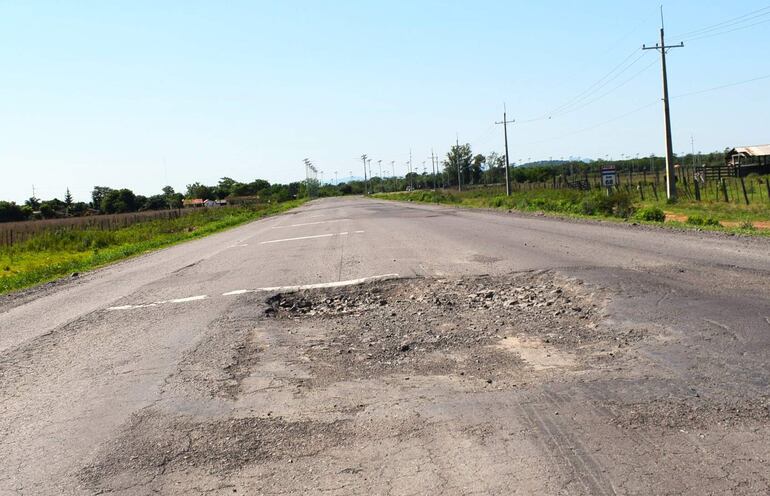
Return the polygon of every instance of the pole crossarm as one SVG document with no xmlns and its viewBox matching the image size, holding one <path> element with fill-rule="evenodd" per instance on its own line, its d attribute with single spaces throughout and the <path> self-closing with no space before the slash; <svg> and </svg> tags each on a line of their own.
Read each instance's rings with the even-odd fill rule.
<svg viewBox="0 0 770 496">
<path fill-rule="evenodd" d="M 682 48 L 685 46 L 683 42 L 678 43 L 680 44 L 674 45 L 670 45 L 662 46 L 658 43 L 657 42 L 655 46 L 648 46 L 644 45 L 642 46 L 642 50 L 658 50 L 662 49 L 667 50 L 675 48 Z"/>
</svg>

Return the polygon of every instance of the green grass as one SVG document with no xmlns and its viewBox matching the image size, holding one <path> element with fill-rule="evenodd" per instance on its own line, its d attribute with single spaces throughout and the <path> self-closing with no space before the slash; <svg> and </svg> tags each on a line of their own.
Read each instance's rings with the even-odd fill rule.
<svg viewBox="0 0 770 496">
<path fill-rule="evenodd" d="M 295 200 L 283 203 L 253 207 L 237 207 L 202 209 L 175 219 L 148 221 L 111 231 L 91 229 L 85 230 L 61 230 L 42 233 L 21 244 L 0 248 L 0 294 L 16 290 L 57 279 L 75 272 L 82 272 L 136 255 L 184 241 L 208 235 L 265 216 L 282 212 L 302 204 L 305 200 Z"/>
<path fill-rule="evenodd" d="M 441 190 L 437 191 L 426 190 L 373 195 L 378 198 L 413 202 L 450 204 L 462 207 L 543 212 L 561 216 L 625 220 L 660 225 L 659 212 L 666 212 L 666 224 L 671 227 L 692 228 L 768 236 L 770 232 L 766 229 L 758 229 L 755 225 L 770 222 L 770 204 L 767 200 L 755 202 L 748 206 L 740 204 L 711 201 L 682 201 L 672 204 L 662 201 L 641 201 L 637 194 L 620 191 L 608 197 L 604 191 L 598 190 L 587 192 L 569 189 L 539 189 L 514 191 L 509 198 L 498 190 L 486 189 L 475 189 L 460 193 L 452 191 Z M 697 219 L 712 219 L 726 222 L 727 226 L 704 222 L 699 223 Z M 692 217 L 693 221 L 687 224 L 687 219 Z"/>
</svg>

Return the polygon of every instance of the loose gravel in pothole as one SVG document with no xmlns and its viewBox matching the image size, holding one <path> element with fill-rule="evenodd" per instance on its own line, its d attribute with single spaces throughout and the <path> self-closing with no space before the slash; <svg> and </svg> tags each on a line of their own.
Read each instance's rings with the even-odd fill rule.
<svg viewBox="0 0 770 496">
<path fill-rule="evenodd" d="M 443 375 L 447 374 L 468 375 L 494 381 L 517 382 L 517 372 L 529 365 L 546 369 L 571 363 L 573 355 L 606 352 L 611 356 L 642 337 L 641 331 L 614 329 L 600 324 L 602 297 L 587 292 L 580 282 L 559 279 L 549 272 L 515 274 L 504 277 L 473 277 L 458 279 L 416 279 L 392 281 L 342 288 L 306 291 L 275 295 L 268 299 L 266 315 L 283 322 L 288 332 L 316 336 L 309 344 L 306 355 L 319 382 L 397 374 Z M 540 355 L 525 352 L 539 347 Z M 323 330 L 320 334 L 311 332 L 310 328 Z"/>
</svg>

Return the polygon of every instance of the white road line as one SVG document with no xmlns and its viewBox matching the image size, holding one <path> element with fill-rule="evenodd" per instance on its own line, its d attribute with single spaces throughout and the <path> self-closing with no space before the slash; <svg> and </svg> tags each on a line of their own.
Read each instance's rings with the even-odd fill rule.
<svg viewBox="0 0 770 496">
<path fill-rule="evenodd" d="M 131 305 L 126 305 L 110 307 L 106 308 L 109 311 L 128 310 L 135 309 L 153 307 L 169 303 L 184 303 L 203 300 L 209 297 L 206 295 L 199 295 L 195 296 L 177 299 L 159 301 L 150 303 Z"/>
<path fill-rule="evenodd" d="M 173 299 L 168 301 L 170 303 L 183 303 L 202 300 L 208 298 L 208 296 L 206 295 L 197 295 L 199 296 L 195 296 L 177 299 Z"/>
<path fill-rule="evenodd" d="M 264 292 L 293 292 L 311 289 L 334 288 L 363 284 L 368 282 L 389 280 L 398 278 L 399 274 L 387 274 L 379 275 L 344 281 L 288 286 L 266 287 L 254 289 L 242 289 L 223 293 L 223 296 L 231 296 L 249 293 Z"/>
<path fill-rule="evenodd" d="M 307 226 L 314 225 L 329 223 L 347 221 L 351 220 L 347 218 L 342 219 L 338 219 L 322 221 L 311 222 L 295 224 L 283 226 L 272 226 L 272 229 L 276 229 L 287 228 Z"/>
<path fill-rule="evenodd" d="M 348 232 L 342 232 L 335 234 L 335 233 L 307 236 L 290 238 L 274 240 L 260 242 L 260 244 L 267 244 L 285 242 L 302 240 L 322 238 L 327 237 L 348 235 Z"/>
</svg>

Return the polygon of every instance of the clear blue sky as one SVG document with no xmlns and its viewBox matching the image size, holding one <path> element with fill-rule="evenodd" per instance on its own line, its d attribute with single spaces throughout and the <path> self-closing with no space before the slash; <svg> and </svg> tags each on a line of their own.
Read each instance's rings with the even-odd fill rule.
<svg viewBox="0 0 770 496">
<path fill-rule="evenodd" d="M 78 200 L 87 200 L 93 185 L 129 188 L 149 196 L 168 183 L 180 190 L 189 182 L 215 183 L 223 175 L 246 181 L 260 178 L 282 183 L 303 178 L 302 158 L 309 157 L 325 172 L 325 179 L 360 174 L 362 152 L 389 165 L 393 159 L 400 175 L 411 150 L 418 169 L 434 147 L 442 156 L 454 142 L 456 133 L 477 152 L 502 151 L 502 130 L 492 124 L 501 118 L 503 101 L 516 122 L 509 130 L 512 160 L 661 154 L 663 146 L 659 64 L 655 51 L 633 53 L 644 43 L 656 43 L 659 24 L 658 1 L 515 2 L 509 1 L 268 2 L 250 1 L 0 1 L 0 199 L 24 201 L 35 183 L 40 198 L 61 197 L 68 186 Z M 680 95 L 770 74 L 769 11 L 760 12 L 726 28 L 753 26 L 700 39 L 676 36 L 770 6 L 767 1 L 706 2 L 677 0 L 666 3 L 666 28 L 671 43 L 685 39 L 686 47 L 669 52 L 671 94 Z M 770 78 L 706 93 L 672 99 L 675 152 L 689 151 L 691 134 L 697 151 L 769 142 Z M 572 104 L 563 115 L 552 111 L 572 100 L 625 60 L 629 63 L 634 65 Z M 553 113 L 553 118 L 521 122 Z M 648 104 L 647 108 L 605 123 Z"/>
</svg>

